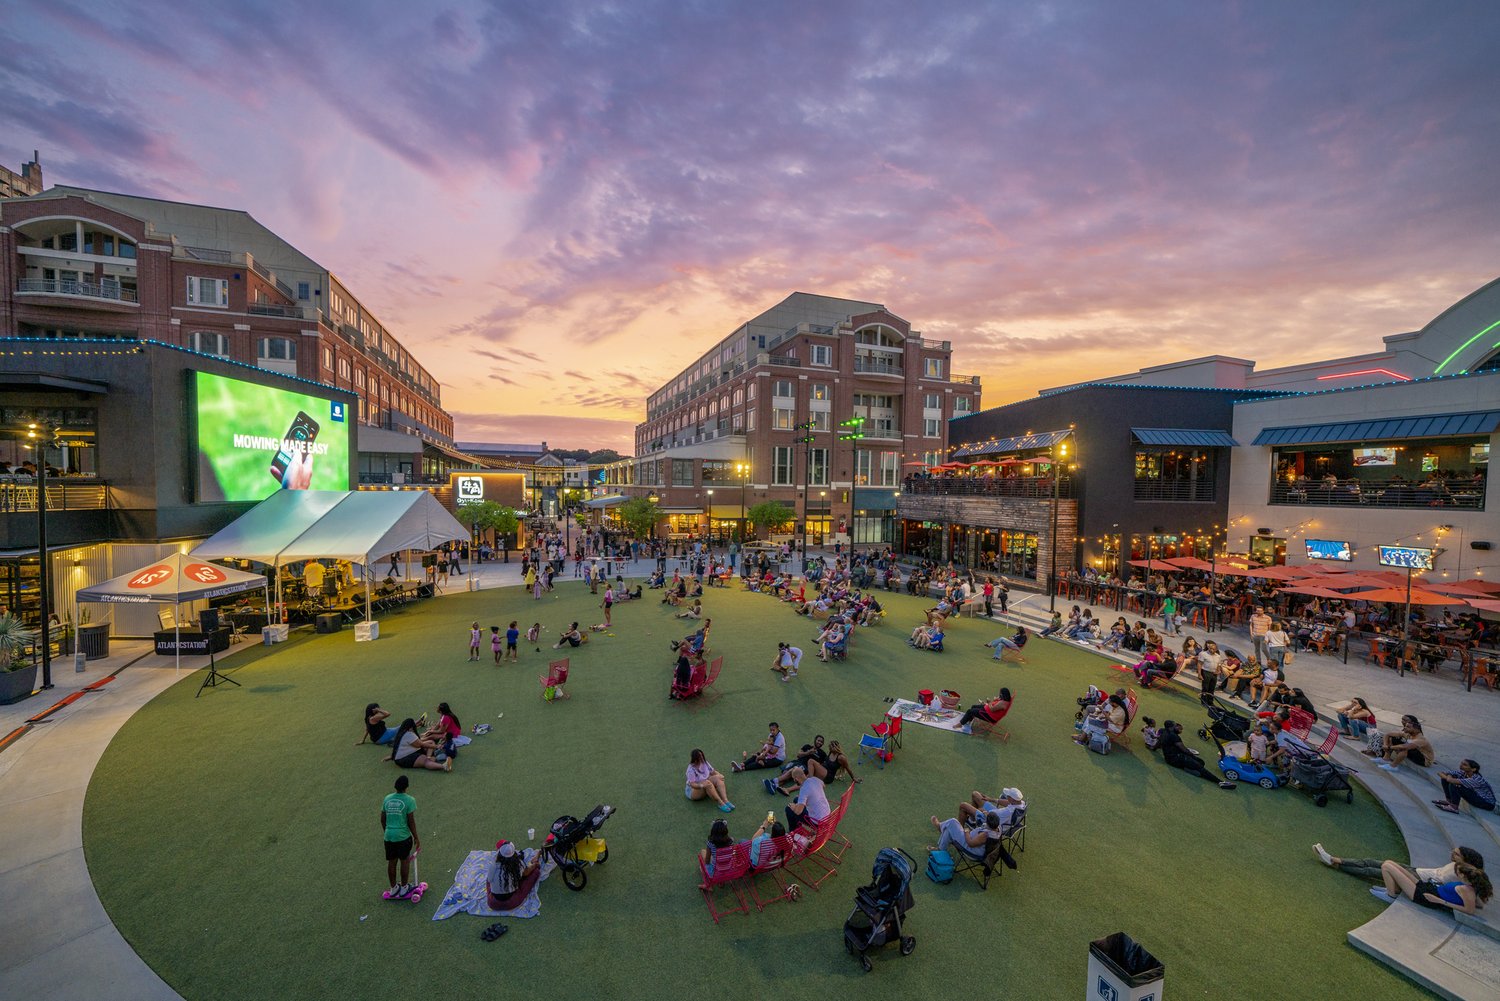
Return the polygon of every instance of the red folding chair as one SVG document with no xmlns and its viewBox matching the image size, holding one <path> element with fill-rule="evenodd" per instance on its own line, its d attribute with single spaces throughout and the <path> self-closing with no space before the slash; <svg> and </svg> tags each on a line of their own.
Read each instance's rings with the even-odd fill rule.
<svg viewBox="0 0 1500 1001">
<path fill-rule="evenodd" d="M 717 924 L 722 916 L 735 913 L 748 913 L 750 905 L 745 896 L 743 884 L 750 870 L 748 841 L 716 849 L 714 853 L 713 870 L 711 874 L 701 855 L 698 859 L 701 877 L 700 890 L 703 894 L 713 920 Z M 727 889 L 737 906 L 719 907 L 718 891 Z"/>
<path fill-rule="evenodd" d="M 569 659 L 564 659 L 550 662 L 548 674 L 544 676 L 539 676 L 542 696 L 545 701 L 554 701 L 559 698 L 566 699 L 571 697 L 562 689 L 568 680 L 569 670 Z"/>
<path fill-rule="evenodd" d="M 903 720 L 899 710 L 893 708 L 882 720 L 871 725 L 875 735 L 882 738 L 886 742 L 888 750 L 891 745 L 899 749 L 902 745 L 901 732 Z"/>
<path fill-rule="evenodd" d="M 999 725 L 1014 705 L 1013 699 L 1001 712 L 999 717 L 992 720 L 982 716 L 976 716 L 971 723 L 971 728 L 975 734 L 987 737 L 993 735 L 998 737 L 1003 742 L 1008 742 L 1010 735 L 1008 730 L 1001 729 Z"/>
</svg>

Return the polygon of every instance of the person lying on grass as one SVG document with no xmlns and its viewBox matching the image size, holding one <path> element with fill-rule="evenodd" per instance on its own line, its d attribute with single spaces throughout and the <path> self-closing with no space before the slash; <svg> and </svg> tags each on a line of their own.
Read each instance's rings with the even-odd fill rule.
<svg viewBox="0 0 1500 1001">
<path fill-rule="evenodd" d="M 1448 909 L 1471 915 L 1492 896 L 1492 883 L 1483 871 L 1464 863 L 1457 863 L 1453 880 L 1441 883 L 1419 880 L 1398 863 L 1388 860 L 1381 865 L 1383 887 L 1371 887 L 1371 893 L 1380 899 L 1393 903 L 1398 896 L 1404 896 L 1423 907 L 1436 910 Z"/>
<path fill-rule="evenodd" d="M 1440 867 L 1425 868 L 1406 865 L 1401 866 L 1419 882 L 1442 884 L 1456 879 L 1456 865 L 1465 864 L 1479 870 L 1484 870 L 1484 857 L 1479 851 L 1470 847 L 1458 846 L 1451 851 L 1447 862 Z M 1382 869 L 1385 864 L 1402 864 L 1374 858 L 1356 858 L 1335 856 L 1326 851 L 1322 843 L 1314 843 L 1313 850 L 1322 863 L 1347 874 L 1370 880 L 1383 881 Z"/>
</svg>

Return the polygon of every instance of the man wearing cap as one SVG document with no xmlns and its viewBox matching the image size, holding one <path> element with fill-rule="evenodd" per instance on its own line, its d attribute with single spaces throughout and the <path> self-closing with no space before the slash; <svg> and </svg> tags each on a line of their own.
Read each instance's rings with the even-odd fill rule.
<svg viewBox="0 0 1500 1001">
<path fill-rule="evenodd" d="M 983 814 L 990 813 L 997 814 L 1002 829 L 1010 824 L 1016 811 L 1025 808 L 1024 796 L 1017 787 L 1007 787 L 997 796 L 988 796 L 975 789 L 971 794 L 970 801 L 959 803 L 959 817 L 965 826 L 972 826 L 982 821 Z"/>
<path fill-rule="evenodd" d="M 1248 622 L 1250 636 L 1252 640 L 1255 659 L 1261 663 L 1265 662 L 1267 653 L 1266 636 L 1273 622 L 1262 606 L 1255 606 L 1254 611 Z"/>
</svg>

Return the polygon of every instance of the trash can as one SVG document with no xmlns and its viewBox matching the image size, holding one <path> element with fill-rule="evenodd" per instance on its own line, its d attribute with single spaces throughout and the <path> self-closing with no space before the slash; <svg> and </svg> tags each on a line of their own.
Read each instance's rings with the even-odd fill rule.
<svg viewBox="0 0 1500 1001">
<path fill-rule="evenodd" d="M 94 624 L 85 623 L 78 627 L 78 647 L 88 660 L 101 659 L 109 656 L 110 642 L 108 621 Z"/>
<path fill-rule="evenodd" d="M 1087 1001 L 1163 1001 L 1164 967 L 1159 960 L 1121 931 L 1093 941 L 1089 948 L 1088 975 L 1086 994 Z"/>
</svg>

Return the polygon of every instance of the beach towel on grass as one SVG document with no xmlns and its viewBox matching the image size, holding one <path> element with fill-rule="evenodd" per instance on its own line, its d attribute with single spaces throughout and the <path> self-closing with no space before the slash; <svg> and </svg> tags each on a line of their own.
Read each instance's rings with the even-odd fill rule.
<svg viewBox="0 0 1500 1001">
<path fill-rule="evenodd" d="M 538 916 L 540 908 L 539 888 L 556 865 L 549 857 L 542 864 L 540 877 L 521 906 L 510 911 L 495 911 L 488 906 L 487 883 L 490 862 L 495 853 L 493 849 L 471 851 L 455 874 L 454 883 L 444 896 L 433 917 L 434 921 L 443 920 L 461 912 L 481 916 L 501 916 L 527 918 Z M 523 860 L 528 864 L 536 849 L 523 849 Z"/>
<path fill-rule="evenodd" d="M 920 724 L 950 731 L 958 730 L 963 711 L 942 708 L 936 701 L 930 706 L 924 706 L 920 703 L 902 699 L 897 699 L 891 709 L 898 710 L 904 722 Z"/>
</svg>

